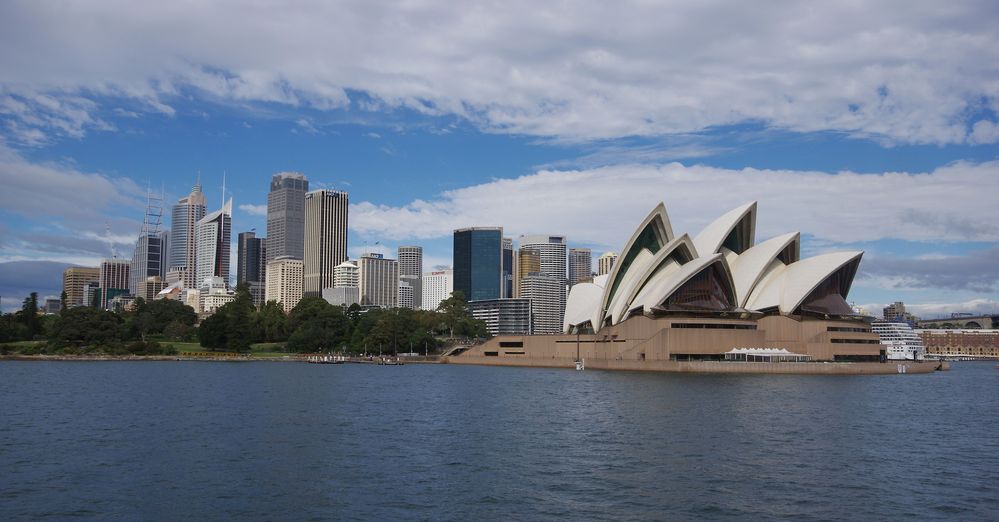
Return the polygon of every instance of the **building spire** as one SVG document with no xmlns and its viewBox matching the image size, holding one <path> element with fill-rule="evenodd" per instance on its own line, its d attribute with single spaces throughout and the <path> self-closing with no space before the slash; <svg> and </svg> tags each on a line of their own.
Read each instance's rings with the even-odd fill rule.
<svg viewBox="0 0 999 522">
<path fill-rule="evenodd" d="M 192 193 L 200 193 L 202 190 L 201 177 L 201 173 L 200 168 L 197 172 L 197 179 L 196 183 L 192 188 Z"/>
</svg>

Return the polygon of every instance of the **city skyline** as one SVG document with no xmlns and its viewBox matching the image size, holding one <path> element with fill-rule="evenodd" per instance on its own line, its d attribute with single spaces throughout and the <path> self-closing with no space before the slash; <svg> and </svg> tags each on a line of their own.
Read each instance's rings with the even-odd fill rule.
<svg viewBox="0 0 999 522">
<path fill-rule="evenodd" d="M 753 199 L 772 210 L 758 225 L 760 241 L 789 228 L 800 230 L 809 255 L 848 248 L 866 251 L 850 298 L 874 311 L 901 299 L 918 315 L 999 311 L 998 210 L 993 202 L 999 179 L 996 73 L 990 58 L 999 45 L 981 5 L 939 6 L 837 5 L 716 11 L 713 7 L 634 7 L 620 20 L 596 4 L 566 12 L 551 9 L 561 28 L 487 9 L 480 14 L 496 21 L 473 35 L 464 30 L 478 15 L 437 6 L 346 8 L 368 21 L 362 33 L 341 18 L 287 10 L 290 33 L 265 10 L 233 19 L 219 6 L 193 6 L 184 14 L 153 6 L 141 17 L 128 6 L 84 5 L 72 16 L 46 5 L 14 4 L 0 8 L 1 40 L 17 52 L 0 55 L 0 184 L 0 293 L 3 311 L 14 310 L 29 290 L 57 296 L 62 266 L 96 266 L 109 255 L 108 238 L 123 255 L 134 250 L 149 186 L 162 191 L 167 209 L 189 193 L 199 173 L 209 208 L 233 197 L 232 236 L 255 229 L 264 237 L 269 178 L 282 171 L 301 172 L 314 188 L 350 192 L 349 258 L 373 249 L 391 257 L 398 246 L 422 245 L 425 271 L 451 261 L 451 231 L 461 227 L 500 226 L 508 237 L 544 233 L 564 235 L 572 248 L 591 248 L 593 259 L 622 247 L 614 241 L 639 215 L 630 210 L 664 200 L 679 229 L 698 231 L 719 213 Z M 450 21 L 440 34 L 398 30 L 400 20 L 427 15 Z M 719 30 L 689 31 L 671 20 L 716 19 Z M 357 55 L 328 52 L 340 47 L 330 34 L 346 35 Z M 48 264 L 59 267 L 31 286 L 24 283 Z M 276 42 L 268 54 L 251 52 L 259 38 Z M 226 40 L 208 56 L 197 42 Z M 148 36 L 140 42 L 121 32 L 126 26 Z M 440 37 L 453 44 L 457 57 L 441 52 Z M 108 42 L 131 41 L 127 54 Z M 223 172 L 228 175 L 227 194 L 220 194 Z M 551 52 L 527 54 L 525 44 Z M 176 39 L 179 26 L 194 38 Z M 95 39 L 92 26 L 109 35 Z"/>
</svg>

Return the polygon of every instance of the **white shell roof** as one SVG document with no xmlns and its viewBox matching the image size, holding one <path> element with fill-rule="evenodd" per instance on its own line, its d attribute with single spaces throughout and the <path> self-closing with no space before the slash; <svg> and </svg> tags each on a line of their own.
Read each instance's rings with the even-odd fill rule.
<svg viewBox="0 0 999 522">
<path fill-rule="evenodd" d="M 754 246 L 757 202 L 750 202 L 728 212 L 709 225 L 693 241 L 685 234 L 675 239 L 664 205 L 660 203 L 633 232 L 609 274 L 596 277 L 593 282 L 574 285 L 568 298 L 564 318 L 565 329 L 590 321 L 595 331 L 599 330 L 607 318 L 613 324 L 625 319 L 630 311 L 641 309 L 646 311 L 663 303 L 686 282 L 714 264 L 718 264 L 735 298 L 734 307 L 756 310 L 776 308 L 783 314 L 793 313 L 816 287 L 849 263 L 858 263 L 863 253 L 858 251 L 826 254 L 797 261 L 800 237 L 797 232 L 781 235 Z M 736 227 L 742 227 L 742 243 L 735 248 L 743 251 L 740 255 L 722 245 Z M 650 226 L 655 233 L 656 253 L 636 244 Z M 669 255 L 681 247 L 688 250 L 694 259 L 682 264 Z M 779 257 L 790 245 L 796 248 L 787 266 Z M 850 281 L 846 281 L 841 293 L 846 297 Z M 633 258 L 627 267 L 624 262 L 630 252 Z"/>
<path fill-rule="evenodd" d="M 766 273 L 767 268 L 787 246 L 799 240 L 801 234 L 794 232 L 772 238 L 747 250 L 730 262 L 732 274 L 739 306 L 744 308 L 753 289 Z"/>
<path fill-rule="evenodd" d="M 781 313 L 789 314 L 797 309 L 813 290 L 842 267 L 852 262 L 858 262 L 863 255 L 863 251 L 845 251 L 825 254 L 801 260 L 780 269 L 773 269 L 766 279 L 759 282 L 749 299 L 746 307 L 757 310 L 777 306 Z"/>
<path fill-rule="evenodd" d="M 755 231 L 755 216 L 757 204 L 754 200 L 726 213 L 704 228 L 693 240 L 696 250 L 703 255 L 717 253 L 727 237 L 740 222 L 746 217 L 750 219 L 750 230 Z M 752 246 L 753 238 L 749 237 L 749 245 Z"/>
</svg>

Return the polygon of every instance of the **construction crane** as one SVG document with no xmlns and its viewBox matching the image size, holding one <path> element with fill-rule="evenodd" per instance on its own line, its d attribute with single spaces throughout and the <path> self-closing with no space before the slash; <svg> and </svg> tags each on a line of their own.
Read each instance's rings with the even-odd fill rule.
<svg viewBox="0 0 999 522">
<path fill-rule="evenodd" d="M 118 259 L 118 253 L 111 235 L 110 223 L 106 220 L 106 236 L 109 247 L 111 254 L 111 259 Z"/>
</svg>

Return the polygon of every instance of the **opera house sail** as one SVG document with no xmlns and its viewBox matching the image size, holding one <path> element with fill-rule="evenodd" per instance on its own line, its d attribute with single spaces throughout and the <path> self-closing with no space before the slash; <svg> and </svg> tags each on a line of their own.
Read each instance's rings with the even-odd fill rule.
<svg viewBox="0 0 999 522">
<path fill-rule="evenodd" d="M 801 259 L 800 233 L 790 232 L 756 243 L 757 203 L 749 202 L 722 215 L 695 236 L 674 234 L 664 203 L 656 206 L 631 234 L 609 273 L 573 286 L 568 297 L 561 336 L 502 336 L 470 348 L 452 360 L 459 363 L 545 365 L 562 366 L 564 361 L 586 357 L 587 365 L 613 369 L 675 369 L 679 363 L 740 360 L 764 360 L 768 354 L 781 353 L 782 361 L 793 360 L 802 368 L 820 368 L 800 361 L 878 363 L 885 358 L 877 335 L 871 331 L 870 318 L 856 315 L 846 300 L 862 257 L 861 251 L 836 252 Z M 887 365 L 857 364 L 845 370 L 887 374 Z"/>
</svg>

